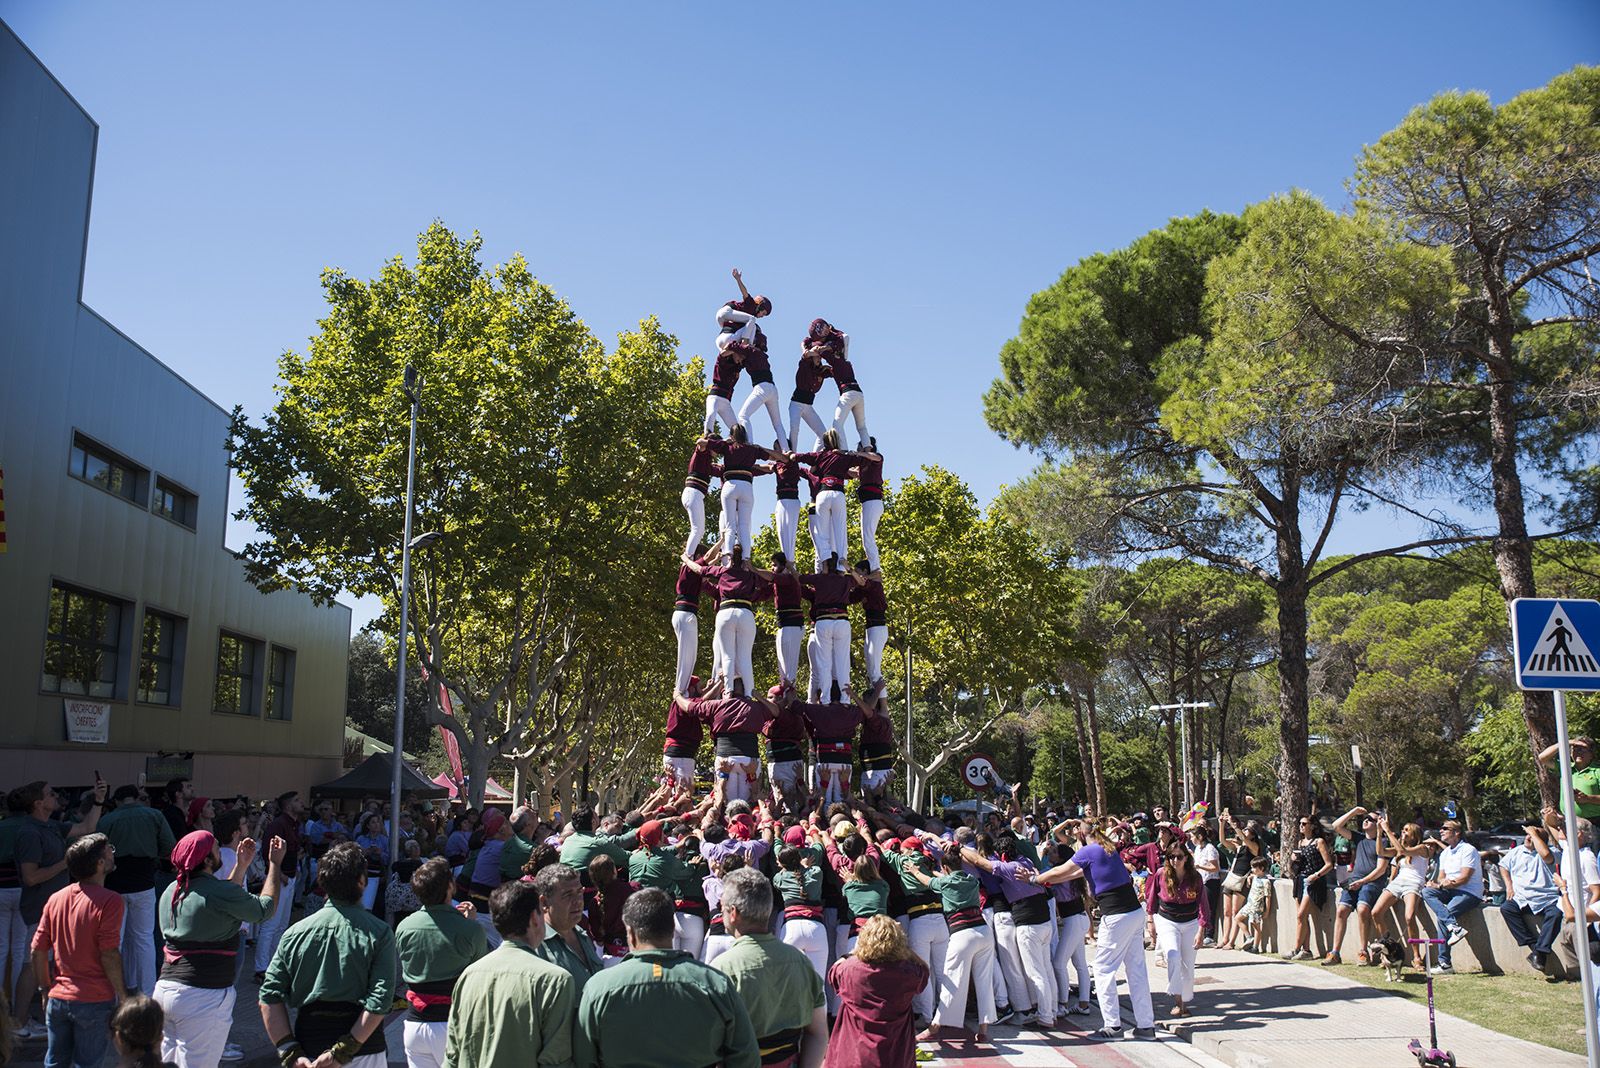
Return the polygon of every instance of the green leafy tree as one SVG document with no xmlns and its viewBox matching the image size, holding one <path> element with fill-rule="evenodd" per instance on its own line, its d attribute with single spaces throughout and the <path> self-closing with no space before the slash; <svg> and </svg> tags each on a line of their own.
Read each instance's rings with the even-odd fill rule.
<svg viewBox="0 0 1600 1068">
<path fill-rule="evenodd" d="M 1397 455 L 1377 413 L 1394 405 L 1389 357 L 1292 312 L 1294 294 L 1307 287 L 1385 335 L 1432 309 L 1451 277 L 1434 257 L 1398 242 L 1380 228 L 1329 212 L 1311 198 L 1297 194 L 1254 205 L 1242 219 L 1208 214 L 1176 221 L 1117 252 L 1087 258 L 1030 301 L 1020 332 L 1001 351 L 1002 376 L 986 395 L 986 416 L 1003 437 L 1044 453 L 1046 464 L 1012 495 L 1018 506 L 1062 552 L 1145 554 L 1180 552 L 1263 583 L 1275 599 L 1279 719 L 1279 804 L 1285 821 L 1304 813 L 1309 792 L 1306 598 L 1315 583 L 1351 561 L 1317 571 L 1333 522 L 1346 498 L 1372 495 L 1360 476 L 1388 470 Z M 1440 537 L 1368 555 L 1452 542 Z"/>
<path fill-rule="evenodd" d="M 293 583 L 324 600 L 342 591 L 381 597 L 386 631 L 398 628 L 408 408 L 400 386 L 406 366 L 415 366 L 423 383 L 416 484 L 417 529 L 441 531 L 443 540 L 413 554 L 411 621 L 414 654 L 452 693 L 457 715 L 446 717 L 433 705 L 429 717 L 458 735 L 477 803 L 493 759 L 530 760 L 589 733 L 610 708 L 596 689 L 604 672 L 579 670 L 588 659 L 652 645 L 670 662 L 671 638 L 657 622 L 669 597 L 682 516 L 677 505 L 681 464 L 695 438 L 702 388 L 699 365 L 680 365 L 674 340 L 650 318 L 607 350 L 520 256 L 488 270 L 479 262 L 480 238 L 462 239 L 437 222 L 419 237 L 414 264 L 395 257 L 369 282 L 332 268 L 321 279 L 328 309 L 306 353 L 282 356 L 278 403 L 259 424 L 235 414 L 231 446 L 249 498 L 238 514 L 261 532 L 243 554 L 254 581 L 267 588 Z"/>
<path fill-rule="evenodd" d="M 1600 291 L 1593 274 L 1600 251 L 1600 67 L 1579 67 L 1495 107 L 1484 93 L 1447 92 L 1416 108 L 1399 125 L 1363 151 L 1352 186 L 1361 204 L 1400 226 L 1419 245 L 1449 255 L 1464 286 L 1448 328 L 1385 335 L 1364 330 L 1337 310 L 1308 305 L 1323 323 L 1402 356 L 1423 348 L 1431 357 L 1417 385 L 1438 410 L 1433 425 L 1446 444 L 1445 459 L 1457 493 L 1472 490 L 1491 504 L 1495 515 L 1494 559 L 1504 600 L 1537 595 L 1534 555 L 1527 517 L 1530 496 L 1553 512 L 1566 506 L 1573 529 L 1591 528 L 1596 514 L 1593 471 L 1582 464 L 1592 445 L 1600 383 L 1595 341 L 1600 332 Z M 1528 694 L 1522 701 L 1530 750 L 1537 752 L 1553 740 L 1553 703 L 1548 694 Z M 1548 477 L 1556 495 L 1541 502 L 1523 479 L 1523 466 Z M 1541 776 L 1546 804 L 1555 800 L 1555 782 Z M 1562 485 L 1582 490 L 1571 500 L 1560 497 Z"/>
</svg>

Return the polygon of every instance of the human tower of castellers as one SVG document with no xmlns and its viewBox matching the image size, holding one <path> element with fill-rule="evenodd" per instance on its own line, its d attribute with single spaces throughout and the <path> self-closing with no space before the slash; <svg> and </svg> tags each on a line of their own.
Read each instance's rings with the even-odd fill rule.
<svg viewBox="0 0 1600 1068">
<path fill-rule="evenodd" d="M 766 336 L 759 323 L 773 308 L 768 297 L 750 294 L 736 268 L 741 297 L 719 308 L 715 358 L 703 430 L 690 455 L 682 501 L 690 526 L 679 572 L 672 623 L 677 643 L 677 670 L 664 751 L 664 781 L 675 787 L 692 788 L 705 728 L 709 725 L 715 749 L 715 781 L 724 801 L 750 801 L 759 794 L 759 737 L 766 738 L 772 802 L 786 813 L 803 809 L 808 792 L 803 746 L 809 736 L 816 757 L 809 787 L 830 803 L 849 796 L 857 730 L 861 733 L 864 791 L 880 795 L 892 773 L 893 727 L 883 704 L 882 659 L 887 637 L 887 609 L 875 532 L 883 511 L 883 458 L 867 431 L 864 395 L 849 357 L 850 337 L 821 318 L 813 321 L 803 342 L 788 414 L 796 439 L 802 422 L 818 435 L 814 451 L 794 452 L 780 412 Z M 763 569 L 752 559 L 753 479 L 769 475 L 776 479 L 778 550 Z M 757 688 L 752 667 L 757 603 L 774 601 L 779 682 L 767 689 Z M 867 690 L 859 694 L 851 688 L 852 604 L 864 608 Z M 698 677 L 700 598 L 709 593 L 716 609 L 709 682 Z M 802 480 L 809 486 L 813 567 L 803 574 L 795 561 Z M 858 481 L 862 558 L 848 562 L 846 482 Z M 713 479 L 720 480 L 720 531 L 714 544 L 705 547 L 705 500 Z M 815 408 L 818 391 L 830 377 L 840 392 L 831 427 L 825 426 Z M 764 407 L 774 432 L 773 448 L 756 445 L 752 420 Z M 735 415 L 732 401 L 742 373 L 750 377 L 750 392 Z M 797 681 L 802 643 L 810 665 L 804 694 Z M 855 448 L 846 448 L 846 419 L 854 415 Z M 805 640 L 807 604 L 812 632 Z"/>
<path fill-rule="evenodd" d="M 1150 878 L 1142 896 L 1117 846 L 1086 821 L 1064 821 L 1036 842 L 1020 817 L 994 836 L 943 824 L 889 798 L 895 747 L 881 670 L 888 614 L 875 532 L 883 511 L 883 456 L 867 429 L 864 394 L 850 359 L 850 336 L 822 318 L 813 319 L 802 342 L 786 432 L 761 322 L 773 309 L 768 297 L 751 294 L 735 269 L 741 297 L 722 305 L 703 431 L 690 456 L 683 498 L 690 526 L 678 576 L 673 621 L 678 653 L 674 696 L 667 716 L 661 789 L 643 808 L 703 812 L 701 853 L 715 860 L 704 889 L 709 928 L 681 901 L 674 944 L 714 961 L 733 940 L 720 926 L 717 900 L 727 865 L 770 864 L 782 910 L 774 922 L 783 941 L 802 951 L 827 982 L 829 1014 L 855 1015 L 832 963 L 853 955 L 885 916 L 899 921 L 910 958 L 927 965 L 908 979 L 921 1042 L 966 1025 L 969 991 L 974 995 L 978 1041 L 996 1020 L 1054 1029 L 1058 1016 L 1093 1013 L 1090 999 L 1098 993 L 1101 1041 L 1123 1034 L 1116 976 L 1125 973 L 1138 1035 L 1152 1036 L 1154 1021 L 1143 952 L 1146 916 L 1185 951 L 1173 968 L 1175 1013 L 1192 997 L 1193 958 L 1206 912 L 1199 876 L 1192 867 L 1173 879 Z M 753 480 L 768 474 L 776 477 L 778 550 L 762 569 L 751 560 Z M 756 605 L 770 598 L 776 608 L 778 682 L 760 688 L 752 673 Z M 709 593 L 716 606 L 709 683 L 697 675 L 699 601 Z M 801 574 L 795 557 L 802 480 L 810 489 L 811 571 Z M 851 608 L 864 607 L 865 687 L 851 686 Z M 859 482 L 861 559 L 849 562 L 845 489 L 850 479 Z M 708 727 L 714 747 L 712 795 L 694 807 L 697 756 Z M 720 478 L 721 520 L 715 543 L 705 546 L 705 496 Z M 831 426 L 815 410 L 819 391 L 830 377 L 839 391 Z M 756 445 L 753 421 L 764 408 L 774 433 L 772 448 Z M 650 821 L 639 830 L 639 842 L 664 847 L 665 822 Z M 1099 915 L 1092 981 L 1086 945 L 1091 900 Z M 794 451 L 804 423 L 819 439 L 812 452 Z M 741 373 L 749 373 L 750 391 L 736 411 L 733 401 Z M 851 782 L 858 730 L 862 777 L 858 793 Z M 629 861 L 629 877 L 648 884 L 651 865 L 636 865 Z M 797 682 L 802 643 L 810 666 L 804 687 Z M 761 741 L 766 747 L 767 789 L 759 788 Z"/>
</svg>

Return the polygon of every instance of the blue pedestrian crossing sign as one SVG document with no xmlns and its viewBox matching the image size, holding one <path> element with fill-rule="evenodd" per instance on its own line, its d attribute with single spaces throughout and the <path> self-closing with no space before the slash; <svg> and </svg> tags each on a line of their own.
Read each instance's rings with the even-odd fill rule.
<svg viewBox="0 0 1600 1068">
<path fill-rule="evenodd" d="M 1518 687 L 1524 690 L 1600 691 L 1600 663 L 1595 654 L 1600 648 L 1600 601 L 1584 600 L 1518 598 L 1511 605 L 1513 639 Z"/>
</svg>

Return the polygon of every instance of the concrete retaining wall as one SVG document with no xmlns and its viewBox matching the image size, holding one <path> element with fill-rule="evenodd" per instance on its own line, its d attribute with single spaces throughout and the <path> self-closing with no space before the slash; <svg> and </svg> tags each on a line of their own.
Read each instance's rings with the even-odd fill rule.
<svg viewBox="0 0 1600 1068">
<path fill-rule="evenodd" d="M 1532 974 L 1534 970 L 1526 958 L 1527 950 L 1517 945 L 1505 923 L 1498 906 L 1486 903 L 1482 908 L 1473 910 L 1461 921 L 1468 932 L 1467 938 L 1452 948 L 1452 963 L 1457 971 L 1514 972 Z M 1295 908 L 1292 879 L 1275 879 L 1275 900 L 1273 920 L 1269 928 L 1267 947 L 1275 953 L 1286 953 L 1295 946 Z M 1330 950 L 1338 893 L 1330 893 L 1327 906 L 1313 918 L 1312 951 L 1320 958 Z M 1356 917 L 1352 913 L 1340 951 L 1345 963 L 1355 963 L 1361 948 Z M 1437 937 L 1435 919 L 1424 903 L 1418 901 L 1417 919 L 1423 937 Z M 1403 922 L 1403 905 L 1396 905 L 1382 933 L 1394 934 Z M 1576 979 L 1575 973 L 1566 975 L 1556 953 L 1550 955 L 1546 973 Z"/>
</svg>

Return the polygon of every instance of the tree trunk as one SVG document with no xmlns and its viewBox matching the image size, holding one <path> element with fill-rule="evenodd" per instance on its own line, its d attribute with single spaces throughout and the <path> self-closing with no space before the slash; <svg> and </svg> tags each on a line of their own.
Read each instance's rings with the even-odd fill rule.
<svg viewBox="0 0 1600 1068">
<path fill-rule="evenodd" d="M 1515 407 L 1516 396 L 1514 317 L 1508 301 L 1499 292 L 1485 290 L 1490 319 L 1488 364 L 1491 444 L 1489 466 L 1498 531 L 1492 547 L 1502 593 L 1508 605 L 1515 598 L 1536 596 L 1531 544 L 1527 529 L 1523 488 L 1517 465 L 1519 444 Z M 1552 695 L 1546 692 L 1523 693 L 1523 713 L 1529 736 L 1530 755 L 1534 756 L 1555 741 L 1554 704 Z M 1554 773 L 1535 759 L 1542 806 L 1556 806 L 1559 788 L 1559 769 Z M 1493 278 L 1499 273 L 1487 266 Z"/>
<path fill-rule="evenodd" d="M 466 769 L 469 781 L 468 798 L 470 806 L 481 810 L 483 806 L 490 755 L 484 736 L 483 716 L 474 713 L 467 754 Z"/>
<path fill-rule="evenodd" d="M 1282 505 L 1278 520 L 1276 547 L 1278 578 L 1276 590 L 1279 648 L 1278 666 L 1280 713 L 1279 811 L 1282 842 L 1282 864 L 1287 868 L 1296 839 L 1299 818 L 1309 813 L 1310 772 L 1308 759 L 1309 675 L 1307 660 L 1307 587 L 1300 524 L 1300 474 L 1290 450 L 1286 448 L 1282 466 Z"/>
<path fill-rule="evenodd" d="M 1103 772 L 1102 756 L 1098 731 L 1098 723 L 1096 701 L 1096 683 L 1091 681 L 1085 693 L 1085 710 L 1092 776 L 1092 803 L 1095 816 L 1105 816 L 1108 812 L 1108 804 Z"/>
<path fill-rule="evenodd" d="M 1081 695 L 1075 690 L 1070 690 L 1075 726 L 1081 776 L 1084 786 L 1083 799 L 1087 807 L 1095 806 L 1095 796 Z"/>
</svg>

